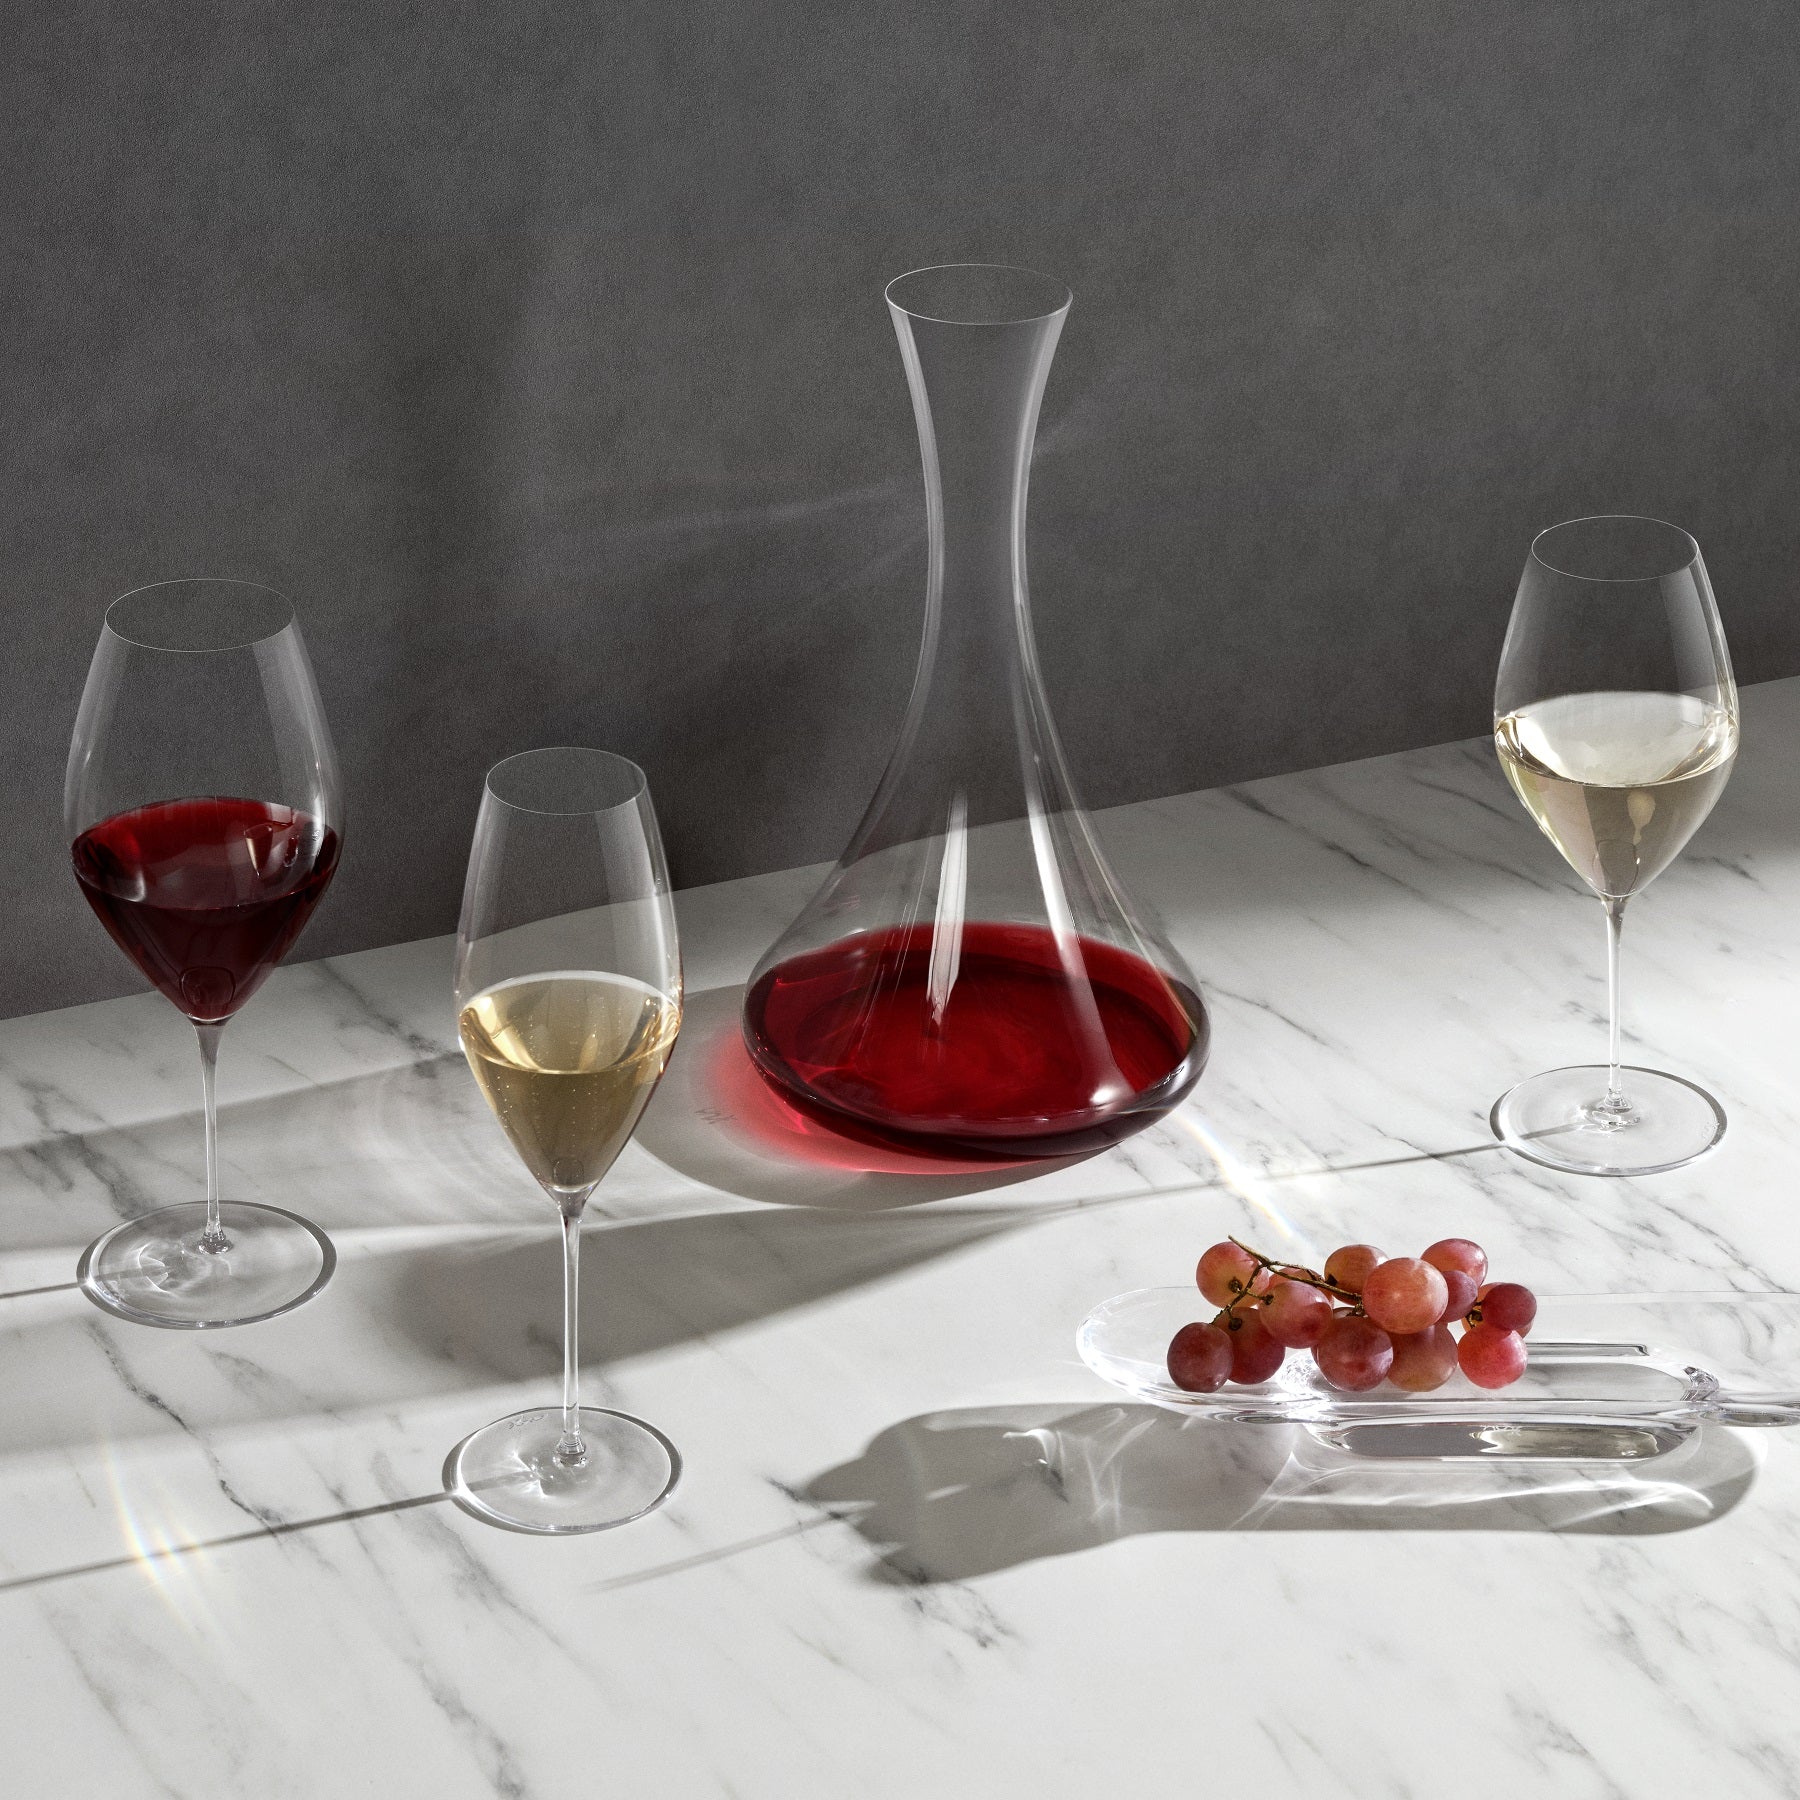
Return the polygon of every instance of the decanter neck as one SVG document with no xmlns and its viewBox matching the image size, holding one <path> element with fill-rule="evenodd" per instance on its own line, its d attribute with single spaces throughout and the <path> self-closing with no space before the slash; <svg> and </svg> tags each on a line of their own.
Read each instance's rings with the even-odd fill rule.
<svg viewBox="0 0 1800 1800">
<path fill-rule="evenodd" d="M 1029 635 L 1025 534 L 1029 468 L 1041 399 L 1067 306 L 1043 317 L 1007 322 L 951 322 L 916 317 L 894 307 L 895 322 L 908 374 L 924 468 L 928 521 L 927 652 L 935 635 L 940 656 L 958 648 L 980 655 L 985 640 L 990 655 L 1017 656 L 1021 633 Z"/>
<path fill-rule="evenodd" d="M 890 782 L 920 754 L 935 773 L 902 805 L 906 829 L 922 828 L 949 795 L 960 794 L 970 823 L 1019 816 L 1063 803 L 1066 780 L 1038 670 L 1026 579 L 1026 507 L 1029 471 L 1040 404 L 1069 301 L 1067 290 L 1043 277 L 1007 269 L 922 271 L 890 286 L 889 299 L 908 375 L 924 466 L 928 527 L 928 581 L 920 660 Z"/>
</svg>

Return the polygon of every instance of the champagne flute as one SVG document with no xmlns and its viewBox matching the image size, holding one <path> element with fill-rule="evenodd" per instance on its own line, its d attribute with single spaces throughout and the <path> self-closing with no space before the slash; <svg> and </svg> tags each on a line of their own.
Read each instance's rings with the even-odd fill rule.
<svg viewBox="0 0 1800 1800">
<path fill-rule="evenodd" d="M 77 1267 L 80 1286 L 95 1305 L 135 1323 L 190 1330 L 247 1323 L 285 1312 L 320 1291 L 335 1267 L 334 1247 L 315 1225 L 281 1208 L 220 1200 L 214 1073 L 221 1035 L 298 936 L 336 871 L 343 829 L 334 756 L 307 653 L 290 603 L 270 589 L 242 582 L 198 580 L 157 583 L 120 597 L 107 611 L 80 705 L 65 778 L 65 822 L 80 890 L 118 947 L 193 1024 L 199 1044 L 204 1108 L 206 1196 L 119 1225 L 89 1246 Z"/>
<path fill-rule="evenodd" d="M 564 1256 L 562 1406 L 519 1413 L 484 1427 L 458 1445 L 445 1464 L 445 1488 L 463 1508 L 485 1521 L 526 1532 L 565 1534 L 603 1529 L 638 1518 L 664 1500 L 680 1474 L 679 1454 L 659 1430 L 626 1415 L 579 1404 L 579 1228 L 588 1199 L 631 1135 L 665 1067 L 682 1019 L 682 979 L 676 925 L 658 827 L 642 770 L 621 757 L 585 748 L 527 751 L 500 762 L 488 773 L 468 868 L 458 938 L 455 984 L 461 1042 L 480 1089 L 515 1149 L 561 1215 Z"/>
<path fill-rule="evenodd" d="M 1503 771 L 1534 820 L 1603 904 L 1607 936 L 1609 1028 L 1608 1062 L 1544 1072 L 1516 1085 L 1492 1108 L 1491 1127 L 1506 1147 L 1534 1162 L 1570 1172 L 1613 1176 L 1657 1173 L 1688 1163 L 1720 1141 L 1726 1118 L 1717 1100 L 1693 1083 L 1667 1072 L 1621 1065 L 1619 955 L 1625 905 L 1671 863 L 1710 812 L 1731 773 L 1739 736 L 1738 699 L 1724 637 L 1699 547 L 1689 533 L 1654 519 L 1603 515 L 1554 526 L 1534 539 L 1513 608 L 1496 685 L 1494 737 Z"/>
</svg>

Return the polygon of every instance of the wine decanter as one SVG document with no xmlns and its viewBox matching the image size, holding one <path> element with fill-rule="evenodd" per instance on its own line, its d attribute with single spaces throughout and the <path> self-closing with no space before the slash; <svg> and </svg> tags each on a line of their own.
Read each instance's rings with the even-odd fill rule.
<svg viewBox="0 0 1800 1800">
<path fill-rule="evenodd" d="M 1025 527 L 1028 474 L 1040 401 L 1072 295 L 1060 282 L 1022 268 L 976 265 L 922 269 L 894 280 L 886 295 L 906 365 L 924 464 L 928 528 L 928 574 L 923 642 L 911 698 L 891 760 L 860 826 L 828 880 L 753 972 L 743 1012 L 746 1043 L 759 1071 L 782 1096 L 848 1135 L 952 1157 L 1040 1158 L 1095 1149 L 1145 1126 L 1180 1102 L 1204 1068 L 1210 1024 L 1193 975 L 1124 894 L 1076 798 L 1043 690 L 1028 606 Z"/>
</svg>

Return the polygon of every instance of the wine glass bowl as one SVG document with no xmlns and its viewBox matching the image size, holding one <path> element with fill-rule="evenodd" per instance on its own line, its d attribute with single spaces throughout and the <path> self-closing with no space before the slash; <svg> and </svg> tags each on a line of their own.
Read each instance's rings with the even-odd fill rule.
<svg viewBox="0 0 1800 1800">
<path fill-rule="evenodd" d="M 1658 520 L 1619 515 L 1570 521 L 1535 538 L 1514 604 L 1496 685 L 1494 742 L 1506 778 L 1541 830 L 1603 904 L 1607 927 L 1609 1062 L 1545 1072 L 1517 1085 L 1496 1103 L 1490 1119 L 1497 1137 L 1518 1155 L 1569 1172 L 1608 1175 L 1656 1173 L 1685 1164 L 1718 1143 L 1726 1121 L 1717 1101 L 1690 1080 L 1620 1062 L 1619 949 L 1625 905 L 1669 866 L 1711 811 L 1732 771 L 1739 731 L 1737 694 L 1723 633 L 1699 546 L 1688 533 Z"/>
<path fill-rule="evenodd" d="M 628 1140 L 663 1073 L 681 1024 L 682 980 L 677 933 L 658 827 L 642 771 L 625 759 L 595 750 L 568 748 L 525 752 L 497 764 L 487 779 L 470 857 L 458 937 L 455 990 L 460 1040 L 478 1086 L 518 1156 L 561 1215 L 564 1253 L 564 1389 L 562 1406 L 519 1413 L 476 1431 L 453 1450 L 445 1466 L 445 1487 L 461 1507 L 486 1522 L 527 1533 L 563 1534 L 601 1530 L 641 1516 L 665 1499 L 679 1477 L 680 1457 L 662 1432 L 625 1414 L 580 1406 L 578 1324 L 580 1224 L 589 1197 Z"/>
<path fill-rule="evenodd" d="M 205 1202 L 180 1204 L 120 1225 L 87 1247 L 77 1279 L 95 1305 L 133 1322 L 188 1330 L 247 1323 L 281 1314 L 317 1293 L 333 1272 L 336 1254 L 322 1231 L 286 1208 L 220 1201 L 214 1073 L 221 1033 L 295 942 L 332 880 L 340 856 L 342 823 L 335 760 L 307 653 L 290 602 L 257 583 L 203 580 L 167 582 L 132 591 L 109 607 L 89 671 L 71 746 L 65 786 L 65 821 L 77 886 L 116 946 L 195 1027 L 201 1056 L 207 1190 Z"/>
</svg>

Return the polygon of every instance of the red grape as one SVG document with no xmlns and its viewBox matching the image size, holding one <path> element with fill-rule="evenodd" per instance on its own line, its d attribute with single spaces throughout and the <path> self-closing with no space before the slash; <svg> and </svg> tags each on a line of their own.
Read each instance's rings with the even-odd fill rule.
<svg viewBox="0 0 1800 1800">
<path fill-rule="evenodd" d="M 1458 1366 L 1458 1342 L 1447 1325 L 1437 1324 L 1422 1332 L 1393 1336 L 1393 1361 L 1387 1377 L 1396 1387 L 1415 1392 L 1431 1391 L 1443 1385 Z"/>
<path fill-rule="evenodd" d="M 1476 1300 L 1478 1288 L 1474 1278 L 1461 1270 L 1442 1271 L 1448 1295 L 1445 1311 L 1442 1315 L 1442 1322 L 1449 1323 L 1462 1320 Z"/>
<path fill-rule="evenodd" d="M 1171 1341 L 1167 1355 L 1168 1372 L 1175 1385 L 1189 1392 L 1211 1393 L 1222 1387 L 1229 1377 L 1233 1361 L 1233 1334 L 1217 1324 L 1193 1323 L 1181 1328 Z"/>
<path fill-rule="evenodd" d="M 1265 1328 L 1276 1341 L 1288 1348 L 1311 1348 L 1330 1322 L 1332 1308 L 1329 1298 L 1322 1291 L 1303 1282 L 1278 1277 L 1273 1284 L 1270 1299 L 1260 1315 Z"/>
<path fill-rule="evenodd" d="M 1253 1385 L 1271 1378 L 1281 1366 L 1285 1356 L 1285 1348 L 1268 1330 L 1257 1312 L 1241 1311 L 1236 1316 L 1236 1327 L 1227 1331 L 1231 1346 L 1230 1380 L 1237 1384 Z"/>
<path fill-rule="evenodd" d="M 1207 1300 L 1218 1307 L 1228 1304 L 1238 1292 L 1249 1287 L 1258 1271 L 1258 1266 L 1250 1254 L 1237 1245 L 1228 1241 L 1214 1244 L 1203 1253 L 1198 1263 L 1197 1280 L 1200 1291 Z"/>
<path fill-rule="evenodd" d="M 1492 1326 L 1502 1331 L 1516 1333 L 1522 1337 L 1528 1334 L 1535 1319 L 1537 1308 L 1536 1298 L 1529 1289 L 1518 1283 L 1496 1283 L 1480 1289 L 1477 1302 L 1483 1324 Z"/>
<path fill-rule="evenodd" d="M 1518 1380 L 1526 1368 L 1527 1350 L 1523 1338 L 1517 1333 L 1484 1322 L 1469 1328 L 1458 1341 L 1457 1358 L 1463 1372 L 1474 1385 L 1490 1389 L 1504 1387 Z"/>
<path fill-rule="evenodd" d="M 1385 1259 L 1383 1253 L 1374 1246 L 1366 1244 L 1352 1244 L 1335 1249 L 1326 1260 L 1323 1272 L 1328 1278 L 1350 1292 L 1359 1293 L 1369 1273 Z"/>
<path fill-rule="evenodd" d="M 1389 1334 L 1367 1318 L 1344 1313 L 1334 1317 L 1312 1352 L 1322 1377 L 1333 1386 L 1346 1391 L 1359 1392 L 1375 1388 L 1387 1374 L 1394 1360 L 1394 1346 Z"/>
<path fill-rule="evenodd" d="M 1472 1241 L 1465 1238 L 1447 1238 L 1434 1243 L 1422 1253 L 1421 1259 L 1447 1275 L 1454 1270 L 1467 1274 L 1478 1287 L 1486 1277 L 1488 1260 L 1484 1251 Z"/>
<path fill-rule="evenodd" d="M 1389 1333 L 1413 1333 L 1426 1330 L 1442 1318 L 1449 1294 L 1443 1275 L 1434 1267 L 1417 1258 L 1399 1257 L 1380 1262 L 1366 1277 L 1361 1291 L 1363 1306 L 1370 1319 Z"/>
</svg>

